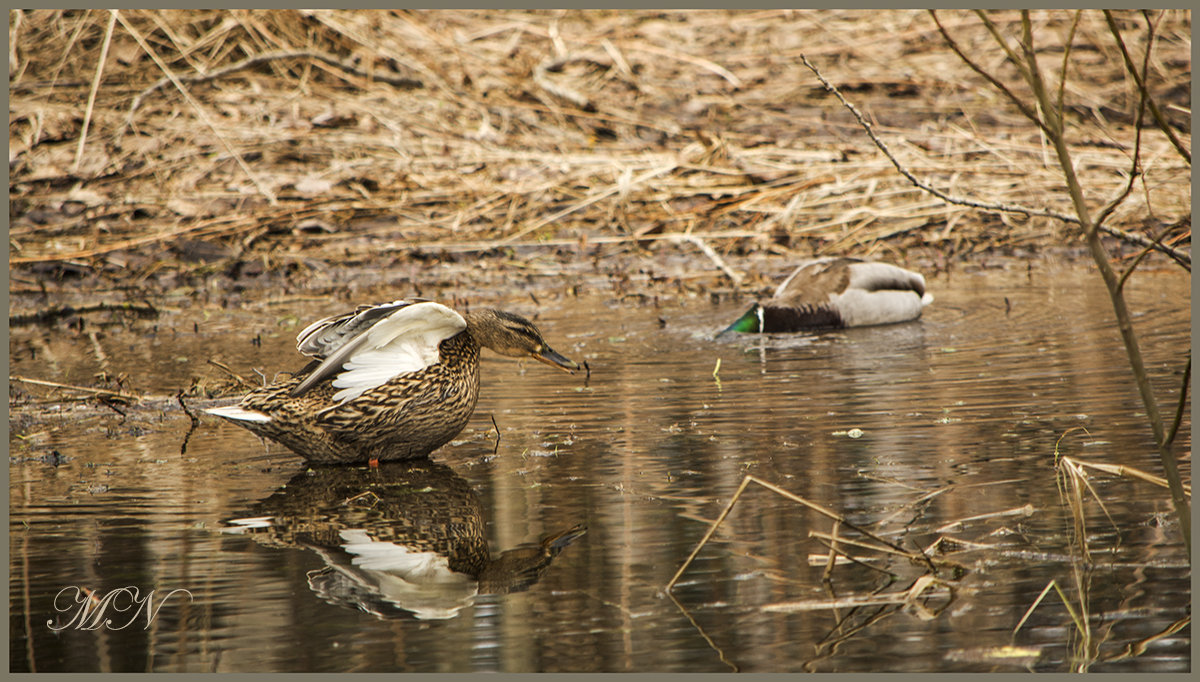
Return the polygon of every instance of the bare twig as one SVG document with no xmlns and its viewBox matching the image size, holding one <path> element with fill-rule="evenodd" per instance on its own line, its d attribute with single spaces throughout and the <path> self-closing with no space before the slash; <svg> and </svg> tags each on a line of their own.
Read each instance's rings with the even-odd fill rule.
<svg viewBox="0 0 1200 682">
<path fill-rule="evenodd" d="M 1099 229 L 1108 233 L 1121 232 L 1119 236 L 1127 241 L 1140 244 L 1145 247 L 1143 251 L 1121 277 L 1121 286 L 1137 264 L 1151 249 L 1158 250 L 1170 256 L 1190 271 L 1190 254 L 1164 245 L 1160 242 L 1170 230 L 1165 230 L 1157 239 L 1149 239 L 1143 235 L 1127 233 L 1108 227 L 1105 222 L 1115 210 L 1129 195 L 1137 178 L 1141 176 L 1140 159 L 1142 140 L 1142 127 L 1147 104 L 1150 99 L 1149 93 L 1144 86 L 1139 86 L 1139 102 L 1134 127 L 1135 138 L 1128 181 L 1121 191 L 1101 209 L 1095 221 Z M 1144 52 L 1140 82 L 1144 84 L 1148 70 L 1151 47 L 1154 41 L 1154 24 L 1148 22 L 1147 48 Z"/>
<path fill-rule="evenodd" d="M 987 14 L 982 10 L 975 9 L 974 12 L 992 36 L 994 40 L 1006 54 L 1010 62 L 1028 83 L 1031 75 L 1027 66 L 1019 53 L 1010 46 L 1007 40 L 1001 33 L 999 29 Z"/>
<path fill-rule="evenodd" d="M 1155 247 L 1174 227 L 1168 226 L 1155 238 L 1142 249 L 1120 275 L 1117 284 L 1117 290 L 1122 291 L 1127 280 L 1143 260 Z M 1181 263 L 1182 266 L 1190 271 L 1190 263 Z"/>
<path fill-rule="evenodd" d="M 1169 229 L 1156 239 L 1136 233 L 1132 233 L 1105 225 L 1097 225 L 1098 230 L 1119 238 L 1124 241 L 1158 251 L 1169 256 L 1190 271 L 1191 255 L 1187 252 L 1162 243 L 1161 239 L 1169 233 Z"/>
<path fill-rule="evenodd" d="M 1060 112 L 1065 110 L 1064 105 L 1065 85 L 1067 81 L 1067 77 L 1074 38 L 1077 30 L 1080 18 L 1082 14 L 1082 10 L 1076 10 L 1074 14 L 1070 29 L 1067 37 L 1064 42 L 1063 55 L 1060 70 L 1059 85 L 1057 93 L 1057 108 Z"/>
<path fill-rule="evenodd" d="M 1127 70 L 1134 79 L 1139 89 L 1146 93 L 1147 88 L 1144 76 L 1138 72 L 1126 47 L 1118 26 L 1110 10 L 1103 10 L 1103 14 L 1123 58 Z M 1170 125 L 1166 120 L 1153 97 L 1149 97 L 1147 102 L 1152 115 L 1160 128 L 1181 156 L 1190 164 L 1191 160 L 1190 153 L 1178 138 Z M 1148 41 L 1146 49 L 1149 53 L 1153 41 Z"/>
<path fill-rule="evenodd" d="M 1110 299 L 1138 390 L 1150 424 L 1170 488 L 1182 535 L 1189 554 L 1191 546 L 1189 505 L 1182 486 L 1177 464 L 1166 439 L 1164 427 L 1147 373 L 1130 312 L 1120 289 L 1120 281 L 1099 238 L 1099 228 L 1092 220 L 1066 139 L 1062 111 L 1053 112 L 1053 104 L 1044 85 L 1033 44 L 1031 23 L 1028 10 L 1022 10 L 1022 34 L 1021 49 L 1026 65 L 1030 85 L 1039 103 L 1080 225 L 1084 232 L 1089 249 L 1110 294 Z"/>
<path fill-rule="evenodd" d="M 885 143 L 875 134 L 872 127 L 852 103 L 846 100 L 839 90 L 826 79 L 815 66 L 810 63 L 805 56 L 801 54 L 801 60 L 816 76 L 828 91 L 834 94 L 844 107 L 848 109 L 867 133 L 872 142 L 880 149 L 898 171 L 916 187 L 949 203 L 987 210 L 1053 218 L 1068 223 L 1079 223 L 1078 219 L 1055 211 L 1012 205 L 986 202 L 960 197 L 951 196 L 918 179 L 903 166 L 892 154 Z"/>
<path fill-rule="evenodd" d="M 1179 430 L 1187 401 L 1187 397 L 1190 380 L 1191 359 L 1189 354 L 1188 360 L 1185 367 L 1181 384 L 1179 401 L 1178 402 L 1175 416 L 1169 433 L 1166 442 L 1168 446 L 1172 445 Z"/>
<path fill-rule="evenodd" d="M 42 380 L 32 379 L 14 375 L 10 375 L 8 380 L 29 384 L 53 388 L 64 389 L 88 393 L 100 398 L 106 398 L 135 403 L 140 399 L 135 395 L 117 391 L 81 386 L 65 384 Z"/>
<path fill-rule="evenodd" d="M 1015 94 L 1002 82 L 997 79 L 990 73 L 974 62 L 960 47 L 941 23 L 935 10 L 928 10 L 931 16 L 943 38 L 952 51 L 970 68 L 986 80 L 1017 107 L 1019 111 L 1031 120 L 1035 121 L 1041 126 L 1040 119 L 1026 101 Z"/>
</svg>

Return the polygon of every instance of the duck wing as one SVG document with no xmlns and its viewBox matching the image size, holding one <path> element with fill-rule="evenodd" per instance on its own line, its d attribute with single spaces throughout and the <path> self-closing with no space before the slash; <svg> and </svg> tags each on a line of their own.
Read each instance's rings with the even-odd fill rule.
<svg viewBox="0 0 1200 682">
<path fill-rule="evenodd" d="M 920 274 L 886 263 L 869 261 L 853 258 L 835 257 L 814 259 L 800 264 L 778 287 L 772 299 L 774 303 L 794 306 L 827 304 L 835 297 L 855 289 L 865 292 L 894 291 L 913 291 L 919 298 L 925 296 L 925 280 Z"/>
<path fill-rule="evenodd" d="M 359 305 L 353 312 L 327 317 L 312 323 L 297 335 L 297 350 L 307 356 L 325 358 L 348 341 L 353 339 L 368 329 L 381 319 L 402 308 L 426 299 L 396 300 L 390 303 L 370 305 Z"/>
<path fill-rule="evenodd" d="M 333 386 L 340 389 L 333 397 L 335 401 L 344 402 L 385 383 L 399 374 L 420 370 L 439 361 L 438 347 L 441 342 L 463 331 L 467 325 L 462 316 L 446 306 L 430 301 L 397 301 L 376 306 L 361 306 L 353 313 L 327 318 L 310 325 L 299 334 L 297 346 L 301 353 L 324 359 L 289 395 L 298 398 L 320 382 L 336 374 Z"/>
<path fill-rule="evenodd" d="M 854 266 L 871 264 L 852 258 L 828 257 L 815 259 L 803 262 L 786 278 L 781 282 L 768 304 L 786 307 L 822 306 L 829 303 L 830 298 L 845 291 L 851 285 L 851 270 Z"/>
<path fill-rule="evenodd" d="M 919 274 L 887 263 L 875 262 L 861 262 L 850 265 L 848 269 L 850 274 L 849 287 L 869 292 L 884 291 L 912 291 L 919 297 L 925 297 L 926 287 L 924 278 Z"/>
</svg>

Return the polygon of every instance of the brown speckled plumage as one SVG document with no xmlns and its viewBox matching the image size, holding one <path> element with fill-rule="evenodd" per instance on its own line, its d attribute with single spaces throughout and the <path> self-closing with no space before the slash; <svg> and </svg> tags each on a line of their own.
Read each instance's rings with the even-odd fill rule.
<svg viewBox="0 0 1200 682">
<path fill-rule="evenodd" d="M 547 347 L 536 327 L 522 317 L 500 311 L 486 310 L 465 315 L 466 329 L 438 343 L 438 361 L 419 370 L 403 372 L 353 398 L 340 402 L 333 397 L 338 391 L 332 372 L 295 397 L 291 394 L 321 364 L 315 361 L 294 377 L 257 390 L 245 396 L 236 407 L 269 417 L 264 421 L 230 418 L 237 424 L 287 447 L 311 461 L 331 463 L 401 460 L 423 457 L 454 438 L 463 428 L 473 412 L 479 392 L 479 355 L 482 346 L 508 356 L 529 356 L 571 371 L 576 365 Z M 218 409 L 213 412 L 229 418 Z"/>
<path fill-rule="evenodd" d="M 468 481 L 447 466 L 427 461 L 383 463 L 376 467 L 316 466 L 294 476 L 285 486 L 226 524 L 226 531 L 248 535 L 264 545 L 281 548 L 304 548 L 316 552 L 326 566 L 307 573 L 309 587 L 327 602 L 375 614 L 382 618 L 408 617 L 411 610 L 423 618 L 446 618 L 473 601 L 476 594 L 499 594 L 523 591 L 538 581 L 561 551 L 586 532 L 580 524 L 499 553 L 490 552 L 484 506 Z M 406 563 L 397 554 L 444 558 L 444 571 L 432 570 L 442 566 L 442 560 Z M 472 582 L 460 590 L 448 589 L 456 576 Z"/>
</svg>

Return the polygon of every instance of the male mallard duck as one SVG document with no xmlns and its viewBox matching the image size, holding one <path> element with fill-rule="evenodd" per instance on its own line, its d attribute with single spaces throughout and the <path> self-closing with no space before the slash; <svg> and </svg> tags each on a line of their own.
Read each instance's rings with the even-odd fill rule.
<svg viewBox="0 0 1200 682">
<path fill-rule="evenodd" d="M 497 310 L 480 310 L 462 315 L 434 301 L 400 301 L 372 306 L 361 306 L 353 312 L 323 319 L 308 326 L 297 336 L 297 350 L 316 359 L 292 378 L 255 390 L 235 405 L 206 410 L 284 445 L 314 462 L 363 462 L 373 459 L 384 461 L 422 457 L 456 437 L 472 414 L 478 396 L 480 347 L 487 347 L 504 356 L 529 356 L 571 372 L 579 365 L 551 350 L 534 324 L 519 315 Z"/>
<path fill-rule="evenodd" d="M 932 302 L 932 296 L 926 292 L 924 278 L 919 274 L 890 264 L 843 257 L 827 257 L 805 261 L 783 281 L 769 300 L 754 305 L 725 331 L 760 333 L 791 332 L 803 330 L 862 326 L 897 323 L 919 318 L 924 306 Z"/>
</svg>

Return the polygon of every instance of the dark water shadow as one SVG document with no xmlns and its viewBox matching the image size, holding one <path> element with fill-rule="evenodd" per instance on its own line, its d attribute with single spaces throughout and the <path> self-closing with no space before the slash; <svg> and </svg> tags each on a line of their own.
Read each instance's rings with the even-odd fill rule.
<svg viewBox="0 0 1200 682">
<path fill-rule="evenodd" d="M 423 620 L 454 618 L 479 595 L 525 592 L 540 579 L 556 556 L 587 530 L 579 524 L 493 556 L 488 544 L 482 504 L 467 480 L 447 466 L 428 460 L 382 463 L 375 467 L 322 466 L 299 473 L 273 494 L 224 524 L 226 533 L 247 535 L 265 546 L 309 549 L 321 557 L 325 567 L 308 572 L 308 585 L 315 594 L 328 603 L 373 614 L 382 619 L 414 617 Z"/>
</svg>

